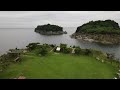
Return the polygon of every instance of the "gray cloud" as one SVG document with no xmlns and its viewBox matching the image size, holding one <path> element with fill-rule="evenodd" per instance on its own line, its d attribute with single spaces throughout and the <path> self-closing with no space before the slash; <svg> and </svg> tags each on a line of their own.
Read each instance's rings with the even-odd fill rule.
<svg viewBox="0 0 120 90">
<path fill-rule="evenodd" d="M 23 28 L 25 27 L 32 28 L 36 27 L 38 25 L 50 23 L 52 24 L 56 24 L 60 25 L 64 27 L 76 27 L 83 24 L 84 23 L 85 23 L 92 20 L 94 21 L 97 20 L 101 20 L 110 19 L 114 20 L 120 24 L 120 11 L 0 11 L 0 28 L 14 28 L 18 27 Z"/>
</svg>

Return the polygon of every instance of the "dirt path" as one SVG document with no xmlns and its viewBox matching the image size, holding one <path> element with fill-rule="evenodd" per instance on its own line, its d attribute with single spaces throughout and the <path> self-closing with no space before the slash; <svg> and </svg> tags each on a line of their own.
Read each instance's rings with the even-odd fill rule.
<svg viewBox="0 0 120 90">
<path fill-rule="evenodd" d="M 56 46 L 49 52 L 51 52 L 58 46 Z"/>
</svg>

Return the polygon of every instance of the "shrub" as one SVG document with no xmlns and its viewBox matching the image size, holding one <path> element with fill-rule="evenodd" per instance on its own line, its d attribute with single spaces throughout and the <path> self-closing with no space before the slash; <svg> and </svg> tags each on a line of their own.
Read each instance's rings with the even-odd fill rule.
<svg viewBox="0 0 120 90">
<path fill-rule="evenodd" d="M 37 48 L 38 44 L 41 44 L 39 43 L 29 43 L 28 46 L 25 46 L 29 49 L 27 50 L 35 50 L 33 49 Z"/>
<path fill-rule="evenodd" d="M 64 51 L 64 53 L 71 53 L 72 52 L 72 48 L 65 48 Z"/>
<path fill-rule="evenodd" d="M 76 49 L 75 47 L 75 54 L 79 55 L 81 52 L 81 48 L 77 47 Z"/>
<path fill-rule="evenodd" d="M 67 44 L 60 44 L 60 51 L 63 52 L 64 52 L 67 47 Z"/>
<path fill-rule="evenodd" d="M 50 44 L 50 45 L 53 49 L 55 46 L 56 45 Z"/>
<path fill-rule="evenodd" d="M 39 54 L 40 52 L 41 56 L 44 56 L 48 54 L 48 50 L 47 49 L 43 47 L 42 49 L 41 47 Z"/>
<path fill-rule="evenodd" d="M 75 45 L 72 47 L 75 48 Z"/>
<path fill-rule="evenodd" d="M 99 57 L 101 59 L 107 60 L 107 54 L 103 52 L 96 50 L 91 49 L 91 54 L 92 52 L 93 57 Z"/>
<path fill-rule="evenodd" d="M 82 54 L 87 55 L 93 54 L 92 53 L 90 49 L 89 49 L 82 49 Z"/>
</svg>

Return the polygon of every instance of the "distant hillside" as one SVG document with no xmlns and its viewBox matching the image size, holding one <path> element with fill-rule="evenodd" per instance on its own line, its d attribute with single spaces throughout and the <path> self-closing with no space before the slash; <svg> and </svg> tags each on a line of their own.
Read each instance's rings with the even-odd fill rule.
<svg viewBox="0 0 120 90">
<path fill-rule="evenodd" d="M 83 25 L 78 27 L 75 33 L 92 33 L 105 34 L 120 34 L 120 28 L 118 23 L 117 23 L 113 20 L 107 20 L 103 21 L 100 20 L 96 21 L 91 21 L 87 23 L 83 24 Z"/>
</svg>

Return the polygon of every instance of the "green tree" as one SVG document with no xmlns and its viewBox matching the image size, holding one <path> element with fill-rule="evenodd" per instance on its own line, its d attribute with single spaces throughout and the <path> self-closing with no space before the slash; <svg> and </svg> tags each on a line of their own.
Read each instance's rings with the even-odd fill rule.
<svg viewBox="0 0 120 90">
<path fill-rule="evenodd" d="M 64 49 L 64 53 L 68 54 L 66 53 L 71 53 L 72 52 L 72 48 L 66 48 Z"/>
<path fill-rule="evenodd" d="M 75 46 L 74 44 L 73 48 L 77 47 Z"/>
<path fill-rule="evenodd" d="M 76 49 L 75 47 L 75 54 L 79 55 L 81 52 L 81 48 L 77 47 Z"/>
<path fill-rule="evenodd" d="M 29 50 L 35 50 L 33 49 L 37 48 L 38 44 L 41 44 L 39 43 L 30 43 L 26 46 L 28 49 Z"/>
<path fill-rule="evenodd" d="M 48 50 L 47 49 L 43 47 L 44 48 L 41 48 L 39 53 L 43 56 L 47 55 L 48 54 Z"/>
<path fill-rule="evenodd" d="M 82 51 L 84 55 L 88 55 L 92 54 L 91 50 L 89 49 L 85 49 Z"/>
<path fill-rule="evenodd" d="M 64 52 L 67 47 L 67 44 L 60 44 L 60 51 L 63 52 Z"/>
</svg>

